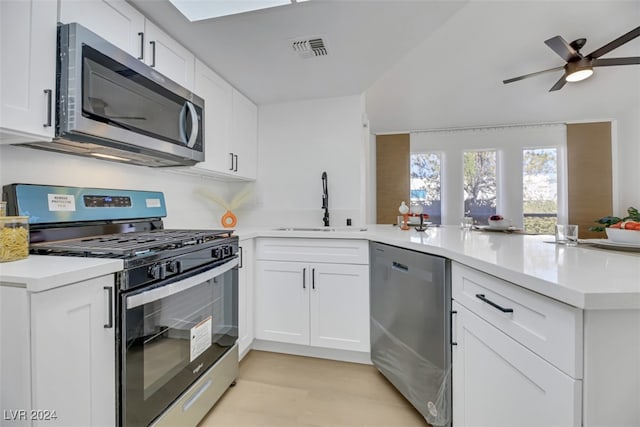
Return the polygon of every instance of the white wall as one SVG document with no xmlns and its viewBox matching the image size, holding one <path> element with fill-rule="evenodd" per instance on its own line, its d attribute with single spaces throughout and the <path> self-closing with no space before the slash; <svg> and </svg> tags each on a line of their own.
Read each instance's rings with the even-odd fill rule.
<svg viewBox="0 0 640 427">
<path fill-rule="evenodd" d="M 322 226 L 322 172 L 326 170 L 328 177 L 329 205 L 331 226 L 344 226 L 346 218 L 351 218 L 354 226 L 364 223 L 366 199 L 364 164 L 368 131 L 363 133 L 364 96 L 350 96 L 259 106 L 258 176 L 256 186 L 256 199 L 253 208 L 240 213 L 242 220 L 249 224 L 281 226 Z"/>
<path fill-rule="evenodd" d="M 23 183 L 125 189 L 162 191 L 165 195 L 168 213 L 165 223 L 166 228 L 221 228 L 219 220 L 225 210 L 197 195 L 196 191 L 202 189 L 216 194 L 220 197 L 229 198 L 231 188 L 229 184 L 201 178 L 177 174 L 167 170 L 150 168 L 37 150 L 28 148 L 4 145 L 0 147 L 0 184 Z"/>
</svg>

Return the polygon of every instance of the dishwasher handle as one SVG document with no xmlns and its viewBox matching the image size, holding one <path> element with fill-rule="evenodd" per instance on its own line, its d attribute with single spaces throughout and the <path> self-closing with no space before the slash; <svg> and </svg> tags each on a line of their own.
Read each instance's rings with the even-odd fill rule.
<svg viewBox="0 0 640 427">
<path fill-rule="evenodd" d="M 392 264 L 392 269 L 405 273 L 408 273 L 409 269 L 409 267 L 403 264 L 393 261 Z"/>
</svg>

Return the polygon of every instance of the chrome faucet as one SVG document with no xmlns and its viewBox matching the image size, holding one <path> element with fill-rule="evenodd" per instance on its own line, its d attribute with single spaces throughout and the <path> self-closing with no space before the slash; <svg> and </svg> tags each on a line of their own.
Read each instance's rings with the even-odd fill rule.
<svg viewBox="0 0 640 427">
<path fill-rule="evenodd" d="M 329 217 L 329 212 L 328 207 L 329 203 L 328 188 L 328 184 L 327 173 L 323 171 L 322 176 L 323 189 L 322 204 L 322 209 L 324 209 L 324 214 L 323 218 L 324 226 L 330 226 Z"/>
</svg>

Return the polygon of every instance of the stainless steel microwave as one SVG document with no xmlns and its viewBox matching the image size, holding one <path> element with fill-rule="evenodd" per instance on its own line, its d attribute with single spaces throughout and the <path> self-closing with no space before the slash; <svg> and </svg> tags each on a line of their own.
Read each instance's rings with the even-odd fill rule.
<svg viewBox="0 0 640 427">
<path fill-rule="evenodd" d="M 52 141 L 31 143 L 31 147 L 154 167 L 191 165 L 204 160 L 204 100 L 137 59 L 78 24 L 74 23 L 58 26 L 58 51 L 56 105 L 56 136 Z"/>
</svg>

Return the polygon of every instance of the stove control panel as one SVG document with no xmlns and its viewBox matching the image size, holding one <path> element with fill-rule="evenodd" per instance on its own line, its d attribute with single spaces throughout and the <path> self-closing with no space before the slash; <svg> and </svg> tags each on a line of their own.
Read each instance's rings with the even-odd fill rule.
<svg viewBox="0 0 640 427">
<path fill-rule="evenodd" d="M 83 198 L 85 206 L 91 208 L 102 207 L 100 208 L 109 207 L 131 207 L 132 205 L 130 197 L 126 196 L 118 196 L 96 195 L 84 195 Z"/>
</svg>

